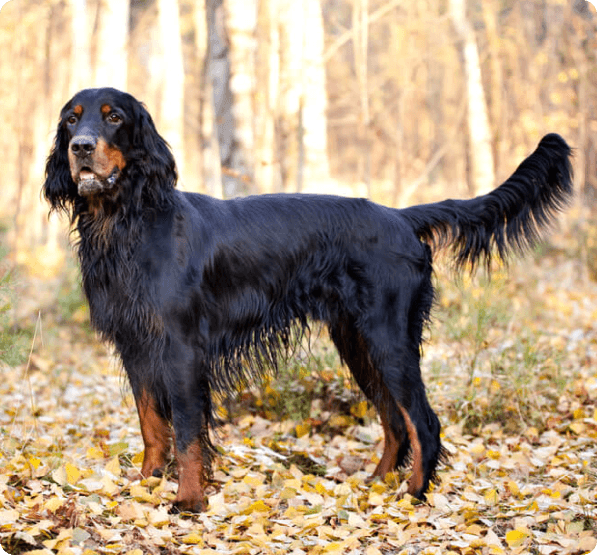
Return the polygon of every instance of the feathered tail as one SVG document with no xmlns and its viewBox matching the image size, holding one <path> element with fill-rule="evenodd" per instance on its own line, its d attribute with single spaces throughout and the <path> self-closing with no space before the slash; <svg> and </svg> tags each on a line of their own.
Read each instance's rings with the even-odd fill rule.
<svg viewBox="0 0 598 556">
<path fill-rule="evenodd" d="M 542 230 L 548 226 L 557 212 L 566 206 L 572 194 L 572 180 L 571 149 L 559 134 L 547 134 L 540 142 L 536 150 L 522 162 L 512 176 L 490 193 L 470 200 L 448 200 L 437 203 L 416 206 L 401 210 L 401 215 L 409 219 L 419 237 L 437 246 L 449 245 L 455 255 L 458 268 L 468 264 L 474 269 L 480 257 L 488 268 L 494 252 L 504 261 L 511 251 L 522 252 L 536 244 Z"/>
</svg>

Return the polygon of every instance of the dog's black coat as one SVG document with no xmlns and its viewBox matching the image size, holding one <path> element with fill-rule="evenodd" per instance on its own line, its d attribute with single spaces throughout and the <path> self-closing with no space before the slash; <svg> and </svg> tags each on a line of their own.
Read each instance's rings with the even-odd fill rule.
<svg viewBox="0 0 598 556">
<path fill-rule="evenodd" d="M 453 200 L 396 210 L 366 200 L 314 195 L 269 195 L 222 201 L 202 195 L 176 191 L 175 161 L 144 107 L 129 94 L 110 89 L 92 89 L 79 92 L 62 110 L 55 145 L 48 160 L 44 193 L 52 207 L 69 211 L 79 233 L 78 253 L 93 326 L 118 348 L 139 408 L 146 451 L 143 474 L 159 473 L 168 451 L 165 424 L 172 423 L 181 478 L 176 504 L 181 509 L 204 509 L 203 491 L 214 451 L 210 436 L 215 395 L 226 394 L 268 363 L 275 366 L 278 355 L 290 345 L 293 326 L 305 329 L 310 319 L 326 322 L 333 341 L 363 391 L 379 410 L 386 436 L 385 452 L 375 474 L 382 475 L 403 463 L 411 452 L 414 466 L 409 492 L 423 498 L 442 454 L 439 421 L 428 403 L 419 367 L 422 332 L 433 302 L 431 245 L 445 244 L 454 251 L 458 265 L 475 265 L 480 258 L 488 265 L 494 253 L 504 259 L 511 249 L 520 250 L 534 243 L 540 231 L 571 194 L 570 149 L 560 135 L 548 135 L 505 183 L 487 195 L 470 200 Z M 79 179 L 80 172 L 94 173 L 92 181 Z M 95 157 L 108 169 L 94 171 Z M 105 161 L 115 161 L 113 170 Z"/>
</svg>

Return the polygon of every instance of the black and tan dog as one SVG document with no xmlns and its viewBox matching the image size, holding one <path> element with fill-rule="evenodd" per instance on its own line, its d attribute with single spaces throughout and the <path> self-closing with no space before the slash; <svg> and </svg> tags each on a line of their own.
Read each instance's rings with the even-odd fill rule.
<svg viewBox="0 0 598 556">
<path fill-rule="evenodd" d="M 558 134 L 547 135 L 507 181 L 489 194 L 470 200 L 452 200 L 397 210 L 360 199 L 310 195 L 269 195 L 222 201 L 202 195 L 176 191 L 175 160 L 142 104 L 128 94 L 112 89 L 87 89 L 76 94 L 62 109 L 55 145 L 47 163 L 44 193 L 53 208 L 68 211 L 79 233 L 78 253 L 93 326 L 118 349 L 136 399 L 145 449 L 143 476 L 162 474 L 174 440 L 180 482 L 173 509 L 199 511 L 206 508 L 204 489 L 215 451 L 210 437 L 215 399 L 264 369 L 264 361 L 275 367 L 278 355 L 289 347 L 292 327 L 307 328 L 309 319 L 326 322 L 331 337 L 361 389 L 378 410 L 385 433 L 384 452 L 374 474 L 382 476 L 412 459 L 408 492 L 423 499 L 442 454 L 439 420 L 428 403 L 420 371 L 421 334 L 433 303 L 431 245 L 449 245 L 460 267 L 489 261 L 494 253 L 503 258 L 534 243 L 540 231 L 571 194 L 570 148 Z"/>
</svg>

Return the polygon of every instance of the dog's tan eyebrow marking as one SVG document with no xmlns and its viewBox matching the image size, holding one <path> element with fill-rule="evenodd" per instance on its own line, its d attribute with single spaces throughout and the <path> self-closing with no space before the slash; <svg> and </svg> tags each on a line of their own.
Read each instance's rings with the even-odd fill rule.
<svg viewBox="0 0 598 556">
<path fill-rule="evenodd" d="M 73 108 L 73 112 L 77 117 L 81 117 L 82 113 L 83 113 L 83 109 L 82 105 L 77 105 Z"/>
<path fill-rule="evenodd" d="M 107 116 L 111 111 L 112 113 L 112 109 L 111 105 L 107 104 L 103 104 L 101 107 L 101 113 L 105 116 Z"/>
</svg>

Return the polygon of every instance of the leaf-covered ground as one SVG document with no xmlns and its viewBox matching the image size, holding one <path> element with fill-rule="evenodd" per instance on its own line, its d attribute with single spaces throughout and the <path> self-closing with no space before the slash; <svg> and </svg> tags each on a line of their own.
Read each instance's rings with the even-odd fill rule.
<svg viewBox="0 0 598 556">
<path fill-rule="evenodd" d="M 209 511 L 201 515 L 169 515 L 167 509 L 177 490 L 174 476 L 140 482 L 128 479 L 141 464 L 142 448 L 135 408 L 119 366 L 89 330 L 86 311 L 72 278 L 50 281 L 22 275 L 18 282 L 18 322 L 30 339 L 28 361 L 15 367 L 3 366 L 0 387 L 0 540 L 5 552 L 40 554 L 288 554 L 495 553 L 578 554 L 589 552 L 596 544 L 596 291 L 595 261 L 582 233 L 555 236 L 553 247 L 512 265 L 508 273 L 498 270 L 489 285 L 484 279 L 455 278 L 441 270 L 437 273 L 438 301 L 425 350 L 423 369 L 431 402 L 443 424 L 443 441 L 450 455 L 426 504 L 401 495 L 408 470 L 369 485 L 366 480 L 381 455 L 382 429 L 368 405 L 354 392 L 325 339 L 312 338 L 312 359 L 299 358 L 277 381 L 245 393 L 228 409 L 229 423 L 220 430 L 221 457 L 216 461 Z"/>
</svg>

